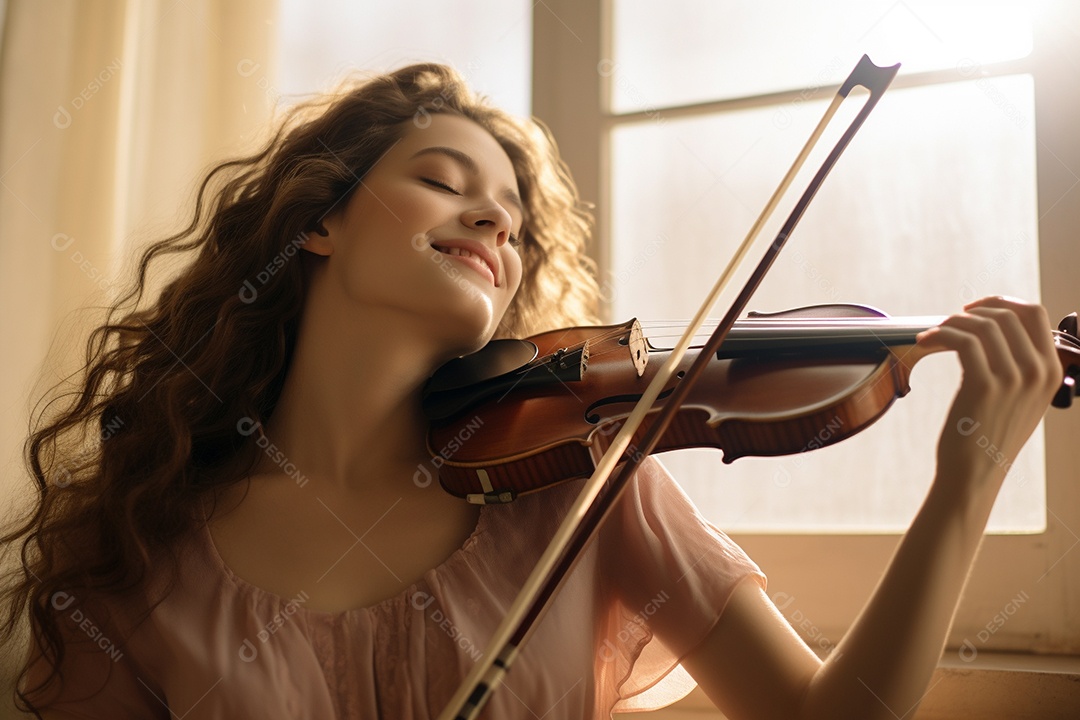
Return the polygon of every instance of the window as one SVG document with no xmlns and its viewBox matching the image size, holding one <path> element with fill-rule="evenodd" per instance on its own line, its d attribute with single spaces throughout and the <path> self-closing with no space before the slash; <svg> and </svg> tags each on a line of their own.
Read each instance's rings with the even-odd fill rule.
<svg viewBox="0 0 1080 720">
<path fill-rule="evenodd" d="M 597 253 L 613 320 L 689 317 L 715 277 L 700 277 L 703 265 L 721 269 L 822 113 L 824 103 L 864 51 L 879 65 L 902 61 L 901 73 L 826 182 L 750 308 L 771 311 L 823 302 L 862 302 L 896 315 L 941 315 L 980 295 L 998 292 L 1042 300 L 1056 318 L 1076 309 L 1078 296 L 1065 268 L 1078 266 L 1080 248 L 1071 231 L 1080 215 L 1074 189 L 1080 168 L 1080 143 L 1066 128 L 1077 120 L 1078 94 L 1068 77 L 1062 28 L 1071 26 L 1064 3 L 1038 5 L 1031 15 L 1018 3 L 863 2 L 813 15 L 799 4 L 650 4 L 615 0 L 591 3 L 547 2 L 535 10 L 534 113 L 551 124 L 584 194 L 600 209 Z M 664 459 L 708 516 L 732 533 L 769 574 L 771 594 L 784 593 L 783 611 L 809 619 L 823 641 L 836 641 L 861 607 L 925 493 L 932 473 L 934 443 L 959 377 L 955 359 L 937 355 L 920 363 L 912 378 L 913 392 L 860 437 L 832 448 L 781 459 L 742 459 L 724 466 L 715 451 Z M 996 534 L 986 539 L 950 639 L 956 648 L 1076 650 L 1080 640 L 1064 623 L 1076 593 L 1074 545 L 1080 543 L 1080 518 L 1067 438 L 1080 431 L 1076 413 L 1053 412 L 1014 466 L 991 521 Z M 1017 608 L 999 628 L 993 620 L 1006 606 Z M 854 113 L 861 100 L 844 102 Z"/>
<path fill-rule="evenodd" d="M 492 0 L 451 5 L 433 0 L 411 0 L 390 4 L 281 0 L 279 20 L 279 70 L 275 93 L 284 101 L 324 89 L 351 70 L 388 71 L 415 62 L 442 62 L 457 68 L 473 89 L 488 95 L 496 105 L 519 115 L 529 115 L 531 28 L 531 4 L 523 1 L 499 2 Z"/>
<path fill-rule="evenodd" d="M 699 33 L 716 35 L 711 43 L 643 30 L 672 15 L 630 1 L 614 5 L 613 105 L 622 111 L 611 127 L 611 260 L 607 281 L 614 317 L 690 317 L 716 279 L 702 269 L 723 267 L 822 114 L 833 93 L 796 91 L 782 85 L 786 57 L 794 80 L 819 85 L 842 82 L 864 51 L 881 66 L 907 59 L 901 48 L 912 47 L 914 73 L 902 67 L 905 87 L 891 87 L 827 180 L 747 309 L 772 312 L 820 303 L 861 303 L 901 316 L 939 315 L 990 291 L 1028 298 L 1039 297 L 1033 89 L 1029 67 L 1013 64 L 988 72 L 986 65 L 1030 53 L 1031 23 L 1021 7 L 966 28 L 955 6 L 947 14 L 934 4 L 853 3 L 844 11 L 854 19 L 843 25 L 813 15 L 803 4 L 791 3 L 786 21 L 812 30 L 798 34 L 768 63 L 755 62 L 759 44 L 745 39 L 766 34 L 776 7 L 711 5 L 697 8 Z M 933 473 L 933 448 L 960 375 L 954 358 L 938 355 L 921 362 L 911 379 L 914 393 L 855 441 L 780 459 L 745 458 L 718 471 L 713 452 L 675 453 L 667 460 L 689 492 L 721 525 L 735 532 L 901 532 L 919 507 Z M 1038 432 L 1014 464 L 991 523 L 991 531 L 1041 532 L 1046 524 L 1042 432 Z M 852 94 L 760 243 L 763 250 L 836 137 L 863 102 Z M 667 102 L 702 102 L 705 89 L 721 98 L 712 107 L 671 119 L 648 107 L 655 95 Z M 686 61 L 719 70 L 698 74 L 680 69 L 678 47 L 693 48 Z M 895 483 L 898 468 L 913 481 Z M 841 474 L 836 468 L 860 468 L 860 473 Z M 825 437 L 838 429 L 827 425 L 818 435 Z M 904 283 L 881 282 L 885 277 L 906 278 Z M 860 33 L 852 48 L 842 41 Z"/>
</svg>

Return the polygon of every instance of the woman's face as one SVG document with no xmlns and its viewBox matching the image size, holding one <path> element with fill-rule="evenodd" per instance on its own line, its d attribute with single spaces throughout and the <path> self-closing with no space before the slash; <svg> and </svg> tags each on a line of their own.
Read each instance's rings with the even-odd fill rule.
<svg viewBox="0 0 1080 720">
<path fill-rule="evenodd" d="M 425 128 L 409 122 L 402 138 L 394 144 L 360 181 L 342 211 L 331 213 L 324 223 L 333 246 L 329 271 L 347 297 L 362 306 L 361 311 L 389 312 L 395 321 L 417 324 L 428 335 L 444 336 L 453 355 L 475 351 L 491 338 L 518 288 L 523 270 L 515 244 L 524 219 L 515 174 L 509 157 L 487 131 L 469 119 L 457 115 L 433 114 Z"/>
</svg>

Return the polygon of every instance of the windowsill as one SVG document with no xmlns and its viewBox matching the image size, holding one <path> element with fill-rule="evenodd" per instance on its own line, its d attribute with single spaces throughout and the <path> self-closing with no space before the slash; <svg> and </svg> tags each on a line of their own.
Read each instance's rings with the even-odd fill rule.
<svg viewBox="0 0 1080 720">
<path fill-rule="evenodd" d="M 953 652 L 942 660 L 931 681 L 930 689 L 913 718 L 917 720 L 966 720 L 973 717 L 982 720 L 1074 720 L 1080 716 L 1080 656 L 1053 656 L 981 652 L 970 662 L 963 662 Z M 716 709 L 700 689 L 696 689 L 680 702 L 652 713 L 631 713 L 618 717 L 656 720 L 722 720 L 725 716 Z"/>
</svg>

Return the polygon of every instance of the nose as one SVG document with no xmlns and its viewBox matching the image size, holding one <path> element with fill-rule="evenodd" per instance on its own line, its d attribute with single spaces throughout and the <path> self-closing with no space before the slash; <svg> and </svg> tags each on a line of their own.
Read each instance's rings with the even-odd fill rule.
<svg viewBox="0 0 1080 720">
<path fill-rule="evenodd" d="M 488 200 L 481 206 L 472 208 L 463 212 L 461 221 L 467 228 L 481 230 L 486 240 L 489 236 L 494 238 L 495 246 L 499 247 L 507 242 L 513 225 L 512 218 L 506 209 L 496 202 Z"/>
</svg>

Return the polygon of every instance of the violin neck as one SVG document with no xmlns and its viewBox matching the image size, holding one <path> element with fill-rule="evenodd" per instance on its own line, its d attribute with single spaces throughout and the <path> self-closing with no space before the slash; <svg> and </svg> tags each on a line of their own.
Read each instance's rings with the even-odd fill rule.
<svg viewBox="0 0 1080 720">
<path fill-rule="evenodd" d="M 854 319 L 804 319 L 756 321 L 752 319 L 738 321 L 726 337 L 717 354 L 718 359 L 750 357 L 764 353 L 788 352 L 800 355 L 834 352 L 839 349 L 860 353 L 864 351 L 871 356 L 883 354 L 890 347 L 914 344 L 916 336 L 921 332 L 942 322 L 945 317 L 912 317 L 908 318 Z"/>
</svg>

